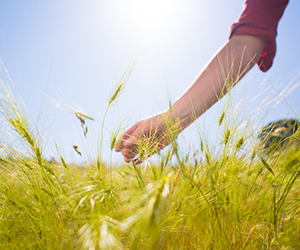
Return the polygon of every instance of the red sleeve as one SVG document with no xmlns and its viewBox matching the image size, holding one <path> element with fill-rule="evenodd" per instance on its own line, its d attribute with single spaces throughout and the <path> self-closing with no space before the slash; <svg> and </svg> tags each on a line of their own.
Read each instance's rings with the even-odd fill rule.
<svg viewBox="0 0 300 250">
<path fill-rule="evenodd" d="M 257 64 L 262 71 L 265 72 L 272 66 L 273 60 L 275 56 L 276 50 L 276 43 L 275 39 L 277 35 L 277 29 L 278 23 L 289 1 L 290 0 L 247 0 L 244 4 L 244 9 L 241 15 L 237 21 L 231 26 L 230 31 L 229 38 L 235 35 L 244 34 L 260 36 L 264 36 L 268 37 L 267 43 L 263 51 Z"/>
</svg>

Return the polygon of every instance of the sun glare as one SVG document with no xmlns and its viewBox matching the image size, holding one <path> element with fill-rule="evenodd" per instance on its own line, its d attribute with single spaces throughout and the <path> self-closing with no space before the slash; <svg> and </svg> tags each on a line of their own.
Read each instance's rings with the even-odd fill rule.
<svg viewBox="0 0 300 250">
<path fill-rule="evenodd" d="M 164 23 L 169 19 L 171 18 L 172 7 L 174 7 L 174 6 L 171 0 L 153 0 L 149 1 L 133 0 L 128 0 L 130 1 L 126 1 L 126 4 L 128 17 L 137 22 L 142 26 L 146 28 L 156 27 L 163 23 Z"/>
<path fill-rule="evenodd" d="M 116 22 L 124 28 L 123 32 L 127 31 L 132 34 L 132 33 L 141 38 L 148 37 L 158 36 L 164 32 L 168 31 L 174 27 L 178 21 L 178 13 L 180 9 L 181 0 L 153 0 L 149 1 L 143 0 L 127 0 L 125 1 L 120 1 L 117 5 L 114 6 L 114 10 L 118 13 Z"/>
</svg>

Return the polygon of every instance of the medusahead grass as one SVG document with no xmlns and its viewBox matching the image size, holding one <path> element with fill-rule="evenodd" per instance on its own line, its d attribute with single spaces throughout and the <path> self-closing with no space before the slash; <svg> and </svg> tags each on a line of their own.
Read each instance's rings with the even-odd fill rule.
<svg viewBox="0 0 300 250">
<path fill-rule="evenodd" d="M 129 79 L 136 65 L 138 60 L 136 59 L 131 63 L 129 64 L 121 78 L 118 82 L 114 88 L 114 89 L 108 100 L 108 104 L 104 113 L 103 120 L 102 119 L 101 133 L 98 145 L 99 145 L 99 147 L 97 157 L 98 177 L 99 178 L 101 178 L 103 165 L 102 145 L 103 141 L 103 133 L 104 125 L 107 113 L 110 107 L 114 104 L 121 93 L 124 89 L 125 85 Z M 111 138 L 111 145 L 115 144 L 116 142 L 116 138 L 118 135 L 118 133 L 114 133 L 113 138 Z"/>
<path fill-rule="evenodd" d="M 1 102 L 2 120 L 11 127 L 10 134 L 19 140 L 13 145 L 2 142 L 0 165 L 0 249 L 300 249 L 300 205 L 299 195 L 300 151 L 298 144 L 294 143 L 273 155 L 269 156 L 259 151 L 253 131 L 250 125 L 240 129 L 241 121 L 232 118 L 234 114 L 230 105 L 232 96 L 228 96 L 228 103 L 217 120 L 219 124 L 218 147 L 212 147 L 208 141 L 200 140 L 198 149 L 194 154 L 182 153 L 177 141 L 178 129 L 176 123 L 169 121 L 165 122 L 169 127 L 163 137 L 167 137 L 171 144 L 167 151 L 160 153 L 158 164 L 150 163 L 144 171 L 138 164 L 125 164 L 117 168 L 107 168 L 100 165 L 102 169 L 85 168 L 69 164 L 58 150 L 61 163 L 50 162 L 45 159 L 42 138 L 35 127 L 31 125 L 6 84 L 2 81 L 2 90 Z M 140 156 L 147 160 L 147 151 L 151 150 L 150 141 L 145 140 L 137 149 Z M 111 139 L 112 150 L 121 128 L 117 128 Z M 117 96 L 113 94 L 109 102 L 108 108 Z M 299 138 L 299 130 L 293 135 L 296 142 Z M 98 160 L 103 163 L 100 149 Z"/>
</svg>

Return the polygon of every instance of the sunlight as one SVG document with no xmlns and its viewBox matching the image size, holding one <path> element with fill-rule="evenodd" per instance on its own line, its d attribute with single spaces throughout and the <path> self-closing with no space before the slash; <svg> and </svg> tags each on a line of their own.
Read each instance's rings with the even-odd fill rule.
<svg viewBox="0 0 300 250">
<path fill-rule="evenodd" d="M 142 26 L 146 28 L 157 28 L 163 23 L 167 22 L 171 17 L 174 11 L 175 5 L 172 0 L 156 0 L 148 1 L 134 0 L 126 1 L 126 5 L 128 17 L 137 22 Z"/>
<path fill-rule="evenodd" d="M 128 0 L 126 1 L 119 1 L 117 5 L 114 6 L 114 11 L 117 15 L 118 20 L 114 20 L 120 28 L 121 25 L 123 32 L 129 32 L 130 34 L 140 38 L 143 38 L 156 36 L 156 37 L 163 33 L 168 31 L 177 24 L 179 18 L 178 17 L 180 9 L 181 0 L 153 0 L 149 1 L 141 0 Z"/>
</svg>

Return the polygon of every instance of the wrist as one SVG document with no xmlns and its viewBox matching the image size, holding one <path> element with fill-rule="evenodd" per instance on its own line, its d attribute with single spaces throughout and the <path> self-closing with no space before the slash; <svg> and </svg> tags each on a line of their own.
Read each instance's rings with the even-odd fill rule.
<svg viewBox="0 0 300 250">
<path fill-rule="evenodd" d="M 176 128 L 178 132 L 179 133 L 191 124 L 193 121 L 190 114 L 184 110 L 178 109 L 174 104 L 172 107 L 165 112 L 165 114 L 167 118 Z"/>
</svg>

